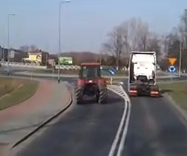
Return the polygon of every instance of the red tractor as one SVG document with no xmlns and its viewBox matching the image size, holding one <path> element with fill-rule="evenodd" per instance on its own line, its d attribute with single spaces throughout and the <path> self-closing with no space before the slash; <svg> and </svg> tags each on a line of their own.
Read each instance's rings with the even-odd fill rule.
<svg viewBox="0 0 187 156">
<path fill-rule="evenodd" d="M 82 62 L 81 67 L 79 74 L 79 77 L 76 83 L 75 90 L 77 104 L 82 104 L 84 99 L 84 96 L 91 96 L 96 98 L 96 102 L 97 102 L 101 104 L 106 102 L 107 98 L 107 88 L 106 81 L 105 79 L 101 77 L 101 67 L 100 63 L 83 63 Z"/>
</svg>

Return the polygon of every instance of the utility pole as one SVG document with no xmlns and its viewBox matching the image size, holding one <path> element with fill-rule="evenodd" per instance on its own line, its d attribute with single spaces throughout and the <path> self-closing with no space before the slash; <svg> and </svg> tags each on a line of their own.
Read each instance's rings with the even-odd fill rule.
<svg viewBox="0 0 187 156">
<path fill-rule="evenodd" d="M 9 57 L 10 53 L 9 55 L 10 51 L 10 16 L 15 16 L 15 14 L 8 14 L 8 27 L 7 25 L 8 29 L 7 27 L 8 32 L 8 36 L 7 39 L 8 37 L 7 50 L 7 60 L 8 62 L 7 67 L 7 74 L 8 76 L 10 71 L 9 70 Z"/>
<path fill-rule="evenodd" d="M 58 83 L 60 83 L 60 63 L 59 59 L 61 50 L 61 8 L 62 2 L 60 2 L 59 7 L 59 45 L 58 58 Z"/>
<path fill-rule="evenodd" d="M 68 3 L 71 1 L 69 0 L 63 0 L 65 1 L 61 1 L 59 4 L 59 22 L 58 20 L 59 24 L 58 22 L 59 28 L 59 45 L 58 58 L 58 83 L 60 83 L 60 63 L 59 59 L 61 50 L 61 7 L 63 3 Z"/>
<path fill-rule="evenodd" d="M 182 57 L 182 42 L 180 40 L 180 44 L 179 48 L 180 46 L 179 57 L 179 78 L 181 75 L 181 71 Z"/>
</svg>

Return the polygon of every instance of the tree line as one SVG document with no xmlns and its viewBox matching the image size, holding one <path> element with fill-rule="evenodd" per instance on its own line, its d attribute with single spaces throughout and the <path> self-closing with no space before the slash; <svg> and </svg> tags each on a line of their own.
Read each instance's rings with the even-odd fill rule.
<svg viewBox="0 0 187 156">
<path fill-rule="evenodd" d="M 100 55 L 99 53 L 95 54 L 92 52 L 76 52 L 62 53 L 61 56 L 68 56 L 73 57 L 73 62 L 78 65 L 82 62 L 89 61 L 95 61 L 100 62 L 105 65 L 114 66 L 120 68 L 128 65 L 128 59 L 131 51 L 156 51 L 157 55 L 158 64 L 160 65 L 161 69 L 165 70 L 169 67 L 168 57 L 176 57 L 177 59 L 175 66 L 179 69 L 180 52 L 181 50 L 181 68 L 186 71 L 187 67 L 187 59 L 186 61 L 187 55 L 187 9 L 185 9 L 183 13 L 180 17 L 180 22 L 168 34 L 160 35 L 150 30 L 148 23 L 139 18 L 134 17 L 126 20 L 121 23 L 113 28 L 107 35 L 107 41 L 102 44 Z M 24 46 L 20 47 L 20 50 L 25 51 L 35 51 L 39 48 L 34 45 L 30 46 Z M 53 57 L 57 58 L 57 55 Z"/>
<path fill-rule="evenodd" d="M 107 40 L 102 46 L 101 53 L 106 54 L 106 53 L 112 55 L 115 60 L 116 67 L 120 68 L 121 66 L 128 65 L 128 60 L 123 58 L 129 57 L 131 51 L 154 51 L 157 53 L 157 57 L 158 63 L 164 71 L 169 66 L 167 58 L 170 57 L 177 57 L 176 67 L 179 67 L 180 53 L 180 49 L 182 55 L 181 64 L 182 70 L 187 68 L 187 40 L 187 10 L 186 8 L 180 18 L 180 22 L 177 26 L 173 28 L 169 34 L 165 35 L 159 35 L 155 33 L 150 31 L 148 23 L 144 22 L 141 18 L 132 18 L 125 21 L 114 27 L 107 35 Z"/>
</svg>

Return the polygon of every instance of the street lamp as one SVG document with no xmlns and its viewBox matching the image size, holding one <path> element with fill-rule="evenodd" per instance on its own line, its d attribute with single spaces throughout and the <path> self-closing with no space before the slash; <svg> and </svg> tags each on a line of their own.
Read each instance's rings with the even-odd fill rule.
<svg viewBox="0 0 187 156">
<path fill-rule="evenodd" d="M 181 70 L 182 66 L 182 41 L 180 39 L 180 44 L 179 48 L 180 46 L 179 59 L 179 78 L 181 76 L 181 72 L 182 68 Z"/>
<path fill-rule="evenodd" d="M 179 48 L 180 48 L 179 55 L 179 78 L 181 76 L 182 72 L 182 52 L 186 50 L 187 46 L 186 48 L 186 43 L 185 39 L 180 39 L 180 43 Z"/>
<path fill-rule="evenodd" d="M 10 43 L 10 16 L 14 16 L 17 14 L 8 14 L 8 39 L 7 52 L 7 57 L 8 61 L 7 68 L 7 73 L 9 76 L 9 57 Z"/>
<path fill-rule="evenodd" d="M 65 1 L 61 1 L 59 4 L 59 45 L 58 58 L 58 83 L 60 83 L 60 63 L 59 59 L 61 50 L 61 7 L 63 3 L 68 3 L 71 1 L 69 0 L 63 0 Z"/>
</svg>

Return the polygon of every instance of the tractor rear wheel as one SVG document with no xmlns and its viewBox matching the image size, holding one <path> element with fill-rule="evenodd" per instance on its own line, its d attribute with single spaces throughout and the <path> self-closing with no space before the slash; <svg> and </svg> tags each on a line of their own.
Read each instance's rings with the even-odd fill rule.
<svg viewBox="0 0 187 156">
<path fill-rule="evenodd" d="M 83 102 L 83 91 L 82 87 L 78 86 L 76 86 L 75 90 L 76 100 L 77 104 L 82 104 Z"/>
<path fill-rule="evenodd" d="M 106 103 L 107 99 L 107 88 L 103 87 L 104 88 L 100 88 L 99 92 L 98 103 L 101 104 Z"/>
</svg>

